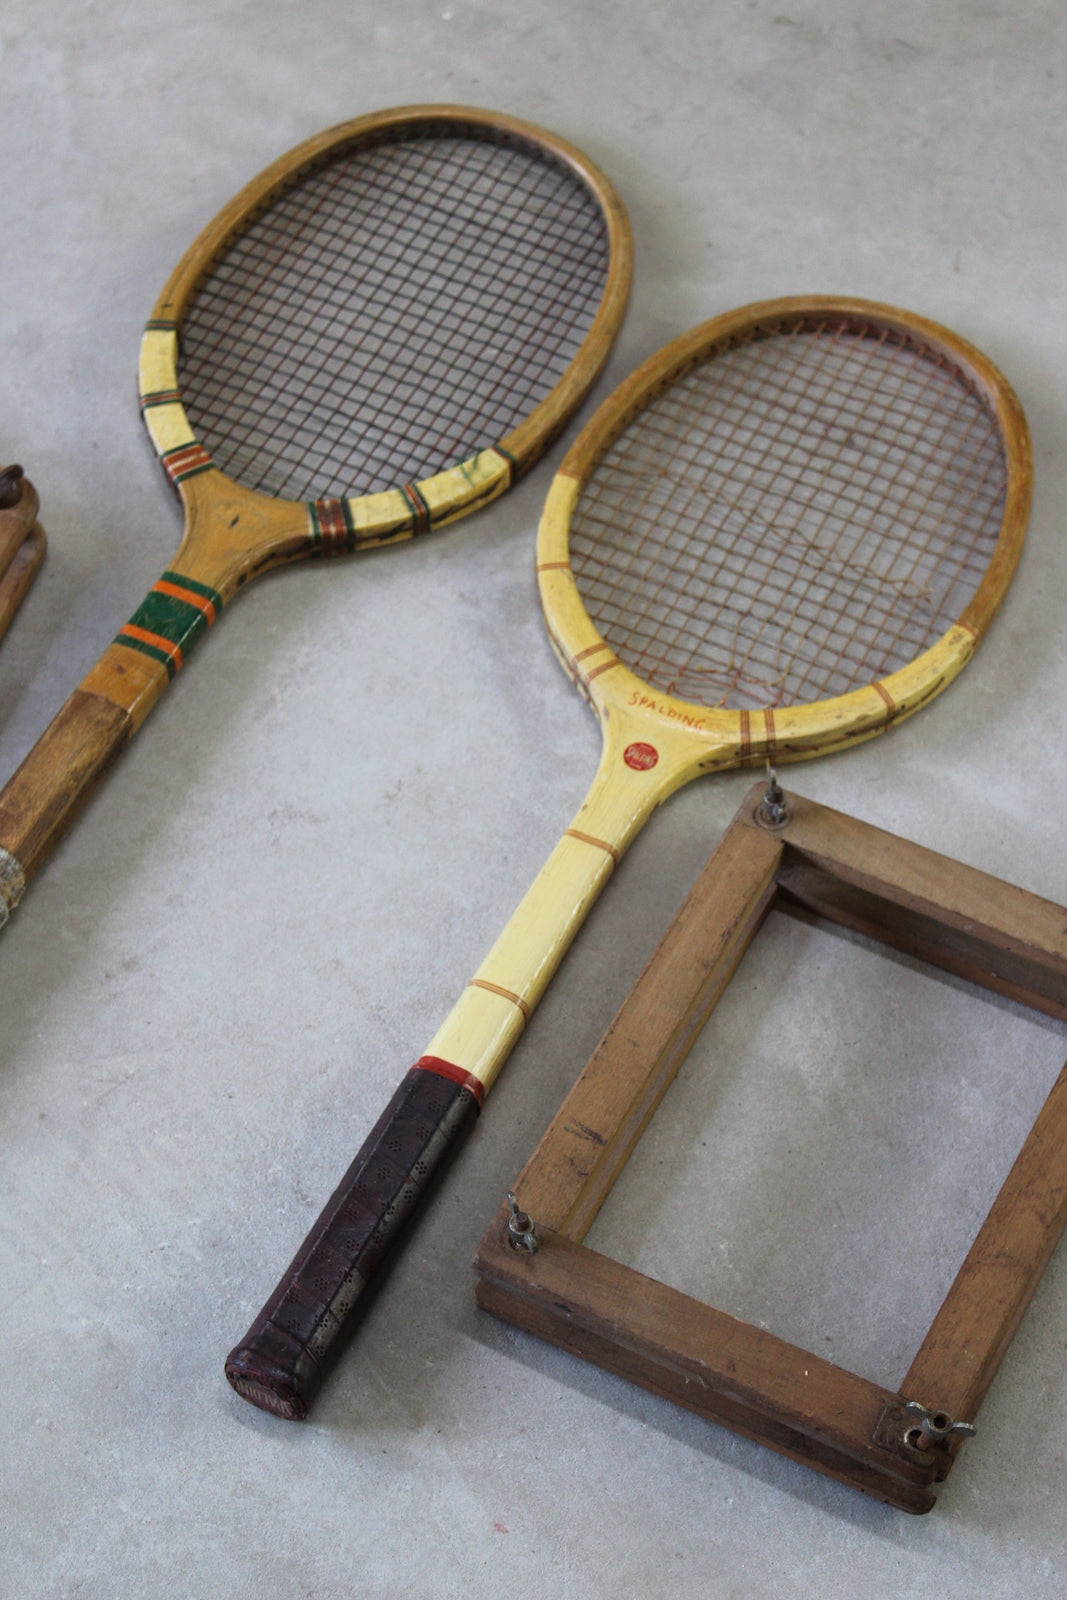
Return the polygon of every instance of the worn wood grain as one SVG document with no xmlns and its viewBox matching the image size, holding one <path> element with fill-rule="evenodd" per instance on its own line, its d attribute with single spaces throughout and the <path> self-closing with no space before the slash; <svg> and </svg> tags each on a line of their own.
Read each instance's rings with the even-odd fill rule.
<svg viewBox="0 0 1067 1600">
<path fill-rule="evenodd" d="M 729 831 L 687 898 L 516 1185 L 523 1206 L 550 1227 L 577 1241 L 582 1239 L 757 930 L 774 894 L 774 879 L 783 848 L 779 840 L 765 832 L 754 840 L 736 828 Z"/>
<path fill-rule="evenodd" d="M 0 794 L 0 845 L 19 861 L 27 880 L 31 878 L 80 809 L 84 806 L 129 736 L 130 716 L 107 699 L 78 690 L 72 695 Z"/>
<path fill-rule="evenodd" d="M 917 1440 L 907 1401 L 967 1423 L 979 1408 L 1067 1221 L 1067 1067 L 1058 1079 L 896 1395 L 585 1248 L 580 1241 L 771 905 L 843 924 L 1045 1012 L 1067 1016 L 1067 909 L 796 795 L 785 795 L 785 819 L 768 829 L 760 784 L 750 790 L 720 844 L 515 1184 L 520 1205 L 532 1215 L 541 1244 L 534 1255 L 508 1243 L 506 1210 L 490 1226 L 474 1258 L 481 1306 L 603 1367 L 902 1509 L 926 1511 L 961 1447 L 958 1435 L 943 1443 Z"/>
<path fill-rule="evenodd" d="M 479 1305 L 708 1419 L 727 1426 L 909 1511 L 926 1511 L 934 1504 L 935 1465 L 918 1466 L 873 1442 L 879 1418 L 897 1396 L 763 1330 L 744 1323 L 539 1226 L 540 1247 L 535 1254 L 515 1251 L 507 1242 L 506 1209 L 483 1240 L 476 1258 Z"/>
<path fill-rule="evenodd" d="M 788 849 L 779 878 L 783 907 L 803 909 L 860 931 L 988 988 L 1053 1015 L 1067 1018 L 1067 912 L 1060 906 L 964 864 L 798 796 L 790 796 L 790 820 L 781 835 Z M 742 814 L 743 825 L 754 828 L 750 809 Z"/>
<path fill-rule="evenodd" d="M 47 549 L 46 535 L 40 523 L 35 523 L 19 545 L 0 576 L 0 638 L 5 634 L 42 565 Z"/>
<path fill-rule="evenodd" d="M 902 1383 L 901 1393 L 970 1422 L 984 1399 L 1067 1222 L 1067 1067 L 1063 1068 Z"/>
</svg>

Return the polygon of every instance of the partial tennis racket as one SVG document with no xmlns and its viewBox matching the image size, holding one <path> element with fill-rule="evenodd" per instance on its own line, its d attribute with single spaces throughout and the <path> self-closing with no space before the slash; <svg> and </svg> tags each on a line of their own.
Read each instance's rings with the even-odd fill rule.
<svg viewBox="0 0 1067 1600">
<path fill-rule="evenodd" d="M 39 509 L 36 495 L 19 465 L 11 465 L 0 470 L 0 574 L 6 571 L 29 531 Z"/>
<path fill-rule="evenodd" d="M 609 182 L 580 152 L 541 129 L 492 113 L 451 106 L 424 106 L 378 113 L 334 128 L 297 147 L 249 184 L 210 224 L 173 272 L 148 324 L 141 350 L 140 389 L 145 420 L 163 465 L 185 504 L 186 532 L 174 561 L 58 715 L 0 796 L 0 923 L 117 753 L 138 728 L 202 634 L 245 582 L 271 567 L 306 556 L 391 544 L 476 510 L 507 489 L 539 457 L 589 390 L 619 328 L 629 290 L 632 252 L 627 217 Z"/>
<path fill-rule="evenodd" d="M 39 506 L 37 494 L 19 466 L 13 465 L 0 471 L 0 639 L 4 635 L 43 561 L 47 545 L 45 532 L 36 519 Z"/>
<path fill-rule="evenodd" d="M 1031 454 L 1024 416 L 1010 388 L 988 359 L 943 328 L 907 313 L 857 300 L 786 299 L 748 307 L 699 327 L 650 359 L 603 405 L 570 450 L 551 487 L 537 542 L 541 597 L 551 639 L 568 674 L 592 703 L 603 728 L 603 754 L 589 795 L 504 932 L 419 1062 L 407 1075 L 250 1332 L 227 1360 L 227 1376 L 240 1395 L 285 1418 L 305 1416 L 325 1366 L 365 1304 L 369 1287 L 437 1170 L 462 1139 L 568 946 L 625 849 L 658 803 L 704 771 L 803 759 L 872 737 L 933 699 L 967 663 L 1008 587 L 1020 553 L 1031 496 Z"/>
</svg>

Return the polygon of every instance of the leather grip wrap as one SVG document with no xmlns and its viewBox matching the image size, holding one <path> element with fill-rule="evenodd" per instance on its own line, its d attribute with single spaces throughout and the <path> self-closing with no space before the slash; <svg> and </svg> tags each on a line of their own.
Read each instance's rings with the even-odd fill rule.
<svg viewBox="0 0 1067 1600">
<path fill-rule="evenodd" d="M 226 1376 L 238 1394 L 263 1409 L 292 1421 L 306 1417 L 327 1365 L 343 1344 L 371 1300 L 371 1288 L 430 1187 L 475 1123 L 480 1105 L 471 1089 L 418 1065 L 406 1075 L 259 1316 L 226 1360 Z"/>
</svg>

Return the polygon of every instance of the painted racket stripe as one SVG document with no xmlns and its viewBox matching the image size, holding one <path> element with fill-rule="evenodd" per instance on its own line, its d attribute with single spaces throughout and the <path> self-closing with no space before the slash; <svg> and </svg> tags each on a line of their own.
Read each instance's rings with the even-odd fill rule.
<svg viewBox="0 0 1067 1600">
<path fill-rule="evenodd" d="M 896 714 L 897 706 L 892 696 L 881 681 L 876 681 L 872 686 L 884 701 L 888 709 L 891 718 Z"/>
<path fill-rule="evenodd" d="M 354 547 L 356 531 L 349 500 L 344 499 L 322 499 L 308 503 L 312 542 L 327 552 L 350 550 Z"/>
<path fill-rule="evenodd" d="M 171 571 L 166 571 L 116 637 L 115 643 L 137 650 L 165 665 L 169 679 L 183 666 L 186 655 L 202 634 L 216 619 L 223 606 L 222 598 L 214 588 Z"/>
<path fill-rule="evenodd" d="M 176 485 L 188 479 L 213 468 L 213 462 L 205 447 L 195 440 L 164 452 L 161 457 L 164 468 L 172 483 Z"/>
<path fill-rule="evenodd" d="M 480 1080 L 462 1068 L 450 1062 L 434 1056 L 424 1055 L 415 1064 L 414 1070 L 422 1070 L 436 1075 L 467 1089 L 475 1098 L 480 1109 L 484 1101 L 485 1089 Z"/>
<path fill-rule="evenodd" d="M 617 848 L 607 841 L 569 826 L 565 831 L 566 835 L 604 851 L 611 856 L 613 863 L 617 866 L 620 859 L 620 854 Z"/>
<path fill-rule="evenodd" d="M 401 491 L 412 510 L 413 523 L 412 532 L 416 536 L 429 530 L 433 520 L 431 510 L 417 483 L 412 482 L 402 486 Z"/>
<path fill-rule="evenodd" d="M 181 399 L 179 391 L 175 388 L 145 394 L 141 399 L 140 404 L 142 412 L 155 407 L 179 403 Z"/>
<path fill-rule="evenodd" d="M 510 990 L 478 977 L 469 980 L 468 987 L 476 987 L 501 997 L 516 1006 L 522 1014 L 525 1022 L 529 1020 L 530 1008 L 527 1002 L 519 995 Z"/>
<path fill-rule="evenodd" d="M 153 592 L 192 606 L 202 612 L 209 626 L 215 622 L 223 604 L 221 596 L 212 587 L 166 571 L 153 587 Z"/>
</svg>

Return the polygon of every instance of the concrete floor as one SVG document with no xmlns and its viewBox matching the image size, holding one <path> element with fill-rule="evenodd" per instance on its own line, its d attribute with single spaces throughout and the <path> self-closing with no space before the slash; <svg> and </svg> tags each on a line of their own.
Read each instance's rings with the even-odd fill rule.
<svg viewBox="0 0 1067 1600">
<path fill-rule="evenodd" d="M 597 760 L 596 724 L 556 667 L 540 623 L 530 556 L 540 505 L 562 446 L 512 496 L 436 537 L 362 559 L 286 571 L 252 589 L 204 645 L 28 894 L 0 951 L 0 1149 L 3 1153 L 0 1594 L 13 1597 L 287 1597 L 708 1595 L 708 1600 L 940 1595 L 1061 1600 L 1067 1589 L 1067 1252 L 1056 1255 L 935 1512 L 908 1519 L 493 1321 L 475 1309 L 469 1260 L 485 1226 L 750 784 L 744 773 L 695 784 L 664 807 L 618 872 L 495 1089 L 482 1122 L 307 1425 L 268 1419 L 229 1392 L 221 1365 L 408 1064 L 417 1058 L 579 803 Z M 501 108 L 555 128 L 601 162 L 622 192 L 635 228 L 637 276 L 630 314 L 598 396 L 668 338 L 715 313 L 762 296 L 821 290 L 888 300 L 948 323 L 1001 364 L 1020 394 L 1035 438 L 1036 494 L 1028 546 L 1011 594 L 979 656 L 949 693 L 889 737 L 788 775 L 800 791 L 1067 904 L 1062 797 L 1066 789 L 1067 357 L 1064 10 L 1046 0 L 930 7 L 905 0 L 663 3 L 185 0 L 167 10 L 116 0 L 6 0 L 0 20 L 0 163 L 4 196 L 0 458 L 21 461 L 41 493 L 48 564 L 0 652 L 0 772 L 9 773 L 169 560 L 181 530 L 137 413 L 134 378 L 141 327 L 172 264 L 217 208 L 274 156 L 328 123 L 389 104 L 445 99 Z M 807 928 L 772 925 L 597 1225 L 601 1247 L 894 1384 L 1064 1056 L 1064 1029 Z M 932 1174 L 916 1154 L 931 1130 L 946 1154 Z M 668 1159 L 682 1129 L 692 1150 L 683 1173 Z"/>
</svg>

